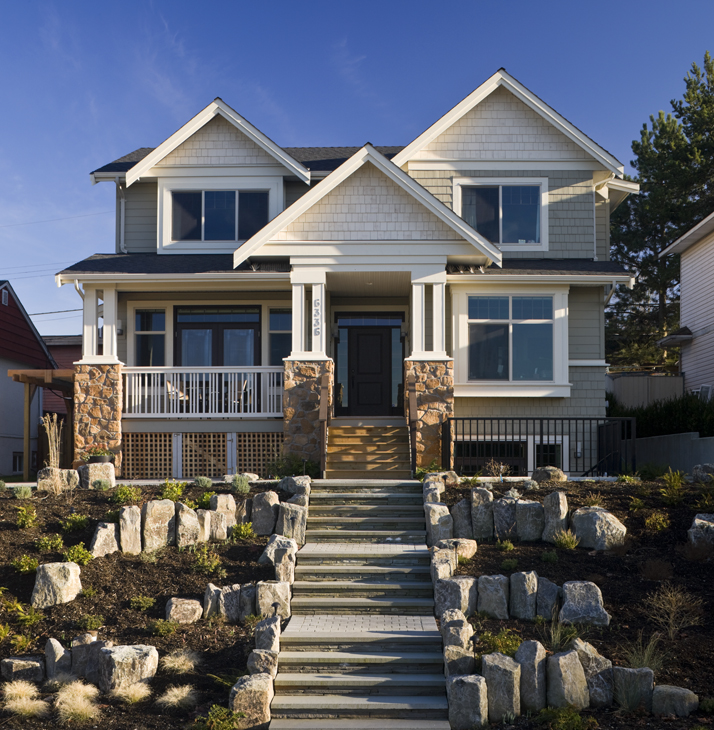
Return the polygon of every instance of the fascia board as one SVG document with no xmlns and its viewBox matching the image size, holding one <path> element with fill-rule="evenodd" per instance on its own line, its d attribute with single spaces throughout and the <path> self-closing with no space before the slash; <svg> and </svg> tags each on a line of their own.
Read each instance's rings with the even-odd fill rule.
<svg viewBox="0 0 714 730">
<path fill-rule="evenodd" d="M 637 195 L 640 193 L 640 185 L 636 182 L 619 179 L 610 179 L 604 182 L 605 186 L 614 190 Z"/>
<path fill-rule="evenodd" d="M 511 282 L 515 283 L 552 284 L 603 285 L 616 283 L 625 284 L 629 286 L 634 283 L 634 278 L 628 275 L 536 275 L 492 274 L 483 275 L 477 274 L 447 274 L 447 284 L 470 284 L 477 283 L 481 284 L 496 283 L 500 284 Z"/>
<path fill-rule="evenodd" d="M 693 227 L 660 253 L 658 257 L 660 259 L 668 255 L 676 253 L 682 253 L 705 237 L 714 231 L 714 212 Z"/>
<path fill-rule="evenodd" d="M 57 274 L 55 278 L 58 286 L 77 282 L 90 285 L 118 283 L 145 283 L 149 282 L 164 283 L 189 283 L 199 281 L 229 281 L 234 283 L 244 281 L 290 281 L 290 276 L 289 272 L 277 274 L 273 272 L 253 272 L 249 273 L 235 272 L 222 272 L 218 273 L 206 273 L 185 275 L 169 274 L 79 274 L 70 276 Z"/>
</svg>

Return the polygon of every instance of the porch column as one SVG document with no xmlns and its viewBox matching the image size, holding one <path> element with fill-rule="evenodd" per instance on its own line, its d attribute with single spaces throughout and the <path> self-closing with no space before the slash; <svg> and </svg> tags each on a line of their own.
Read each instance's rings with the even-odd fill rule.
<svg viewBox="0 0 714 730">
<path fill-rule="evenodd" d="M 103 291 L 103 354 L 104 358 L 117 359 L 117 293 L 114 287 L 105 287 Z"/>
<path fill-rule="evenodd" d="M 446 317 L 446 311 L 445 307 L 446 301 L 446 282 L 438 282 L 433 284 L 433 348 L 435 357 L 446 357 L 446 339 L 445 335 Z"/>
<path fill-rule="evenodd" d="M 313 354 L 322 358 L 326 357 L 326 320 L 325 291 L 326 287 L 324 283 L 312 284 L 312 315 L 311 319 L 312 337 L 311 350 Z"/>
<path fill-rule="evenodd" d="M 426 318 L 425 315 L 425 284 L 412 282 L 412 304 L 411 309 L 412 331 L 412 357 L 422 357 L 424 354 L 426 337 L 425 339 Z"/>
<path fill-rule="evenodd" d="M 82 349 L 82 360 L 89 360 L 97 357 L 98 345 L 98 339 L 97 290 L 93 288 L 85 288 L 83 304 L 83 326 Z"/>
<path fill-rule="evenodd" d="M 291 357 L 301 357 L 305 350 L 305 285 L 301 283 L 292 283 L 292 348 Z"/>
</svg>

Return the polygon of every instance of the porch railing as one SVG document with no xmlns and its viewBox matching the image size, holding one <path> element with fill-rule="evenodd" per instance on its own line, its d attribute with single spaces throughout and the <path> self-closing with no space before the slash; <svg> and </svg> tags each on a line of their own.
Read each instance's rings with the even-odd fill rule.
<svg viewBox="0 0 714 730">
<path fill-rule="evenodd" d="M 283 417 L 283 367 L 256 366 L 252 367 L 225 367 L 203 368 L 184 367 L 124 368 L 124 417 L 135 418 L 182 418 L 205 417 L 240 418 Z"/>
<path fill-rule="evenodd" d="M 535 418 L 531 417 L 485 418 L 451 418 L 443 424 L 442 452 L 444 468 L 453 468 L 458 474 L 473 475 L 480 471 L 485 475 L 488 466 L 505 465 L 513 476 L 526 476 L 540 466 L 556 466 L 571 476 L 602 476 L 636 472 L 636 420 L 632 418 Z"/>
<path fill-rule="evenodd" d="M 410 460 L 412 476 L 416 475 L 417 463 L 417 442 L 418 414 L 416 390 L 416 383 L 414 374 L 410 372 L 406 376 L 407 395 L 405 402 L 405 413 L 409 429 Z"/>
</svg>

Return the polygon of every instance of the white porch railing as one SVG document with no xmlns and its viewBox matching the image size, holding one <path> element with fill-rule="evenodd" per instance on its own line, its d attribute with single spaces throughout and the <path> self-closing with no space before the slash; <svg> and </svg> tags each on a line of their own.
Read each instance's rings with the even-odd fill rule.
<svg viewBox="0 0 714 730">
<path fill-rule="evenodd" d="M 123 416 L 131 418 L 182 418 L 205 417 L 236 418 L 282 417 L 283 367 L 256 366 L 247 368 L 233 367 L 194 368 L 190 367 L 156 367 L 152 368 L 124 367 L 124 405 Z"/>
</svg>

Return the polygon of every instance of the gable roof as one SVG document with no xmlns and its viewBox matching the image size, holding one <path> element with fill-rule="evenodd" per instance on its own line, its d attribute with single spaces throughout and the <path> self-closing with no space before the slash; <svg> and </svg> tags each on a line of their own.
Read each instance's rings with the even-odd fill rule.
<svg viewBox="0 0 714 730">
<path fill-rule="evenodd" d="M 623 164 L 553 109 L 509 74 L 502 67 L 481 85 L 426 130 L 393 158 L 394 164 L 400 167 L 408 162 L 415 154 L 419 152 L 498 88 L 504 87 L 520 100 L 612 172 L 621 176 L 624 170 Z"/>
<path fill-rule="evenodd" d="M 266 243 L 271 240 L 282 230 L 317 203 L 355 172 L 369 162 L 420 203 L 461 237 L 471 244 L 490 261 L 501 265 L 502 257 L 500 250 L 473 229 L 461 218 L 413 179 L 374 148 L 371 144 L 367 144 L 322 181 L 302 196 L 294 203 L 270 222 L 250 239 L 243 243 L 234 253 L 234 265 L 237 266 L 254 254 Z"/>
<path fill-rule="evenodd" d="M 682 253 L 700 241 L 714 232 L 714 213 L 712 213 L 698 223 L 671 244 L 658 255 L 660 259 L 668 255 L 676 253 Z"/>
<path fill-rule="evenodd" d="M 153 167 L 200 129 L 217 116 L 221 116 L 257 145 L 274 158 L 305 183 L 310 181 L 310 172 L 301 164 L 220 99 L 215 100 L 156 148 L 144 157 L 127 171 L 126 180 L 127 187 L 136 182 Z"/>
</svg>

